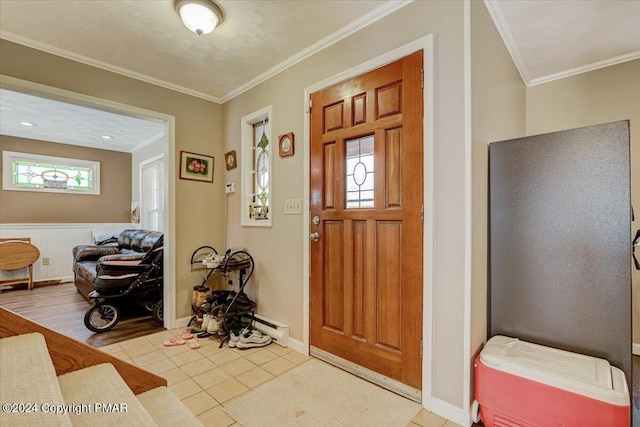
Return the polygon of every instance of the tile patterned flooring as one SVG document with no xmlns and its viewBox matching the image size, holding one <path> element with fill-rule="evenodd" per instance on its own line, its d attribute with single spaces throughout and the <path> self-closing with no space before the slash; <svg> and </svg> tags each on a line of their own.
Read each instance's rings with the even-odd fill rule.
<svg viewBox="0 0 640 427">
<path fill-rule="evenodd" d="M 295 351 L 272 344 L 266 347 L 242 350 L 228 348 L 226 344 L 220 349 L 218 340 L 211 338 L 199 339 L 200 348 L 192 349 L 185 345 L 167 347 L 163 346 L 164 341 L 180 334 L 184 328 L 174 330 L 164 331 L 99 348 L 99 349 L 167 379 L 168 385 L 173 392 L 206 427 L 238 427 L 239 425 L 223 411 L 224 407 L 234 400 L 311 358 Z M 454 427 L 458 425 L 439 416 L 422 409 L 407 427 Z"/>
</svg>

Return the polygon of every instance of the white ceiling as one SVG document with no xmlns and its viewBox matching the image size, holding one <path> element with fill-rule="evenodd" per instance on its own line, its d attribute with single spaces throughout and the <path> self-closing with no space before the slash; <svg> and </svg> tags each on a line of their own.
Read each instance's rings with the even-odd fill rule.
<svg viewBox="0 0 640 427">
<path fill-rule="evenodd" d="M 173 0 L 98 0 L 86 1 L 64 0 L 0 0 L 0 37 L 9 40 L 216 102 L 225 102 L 312 54 L 405 5 L 412 0 L 389 1 L 383 0 L 266 0 L 256 1 L 218 0 L 225 14 L 224 22 L 210 35 L 197 36 L 185 28 L 174 9 Z M 640 0 L 521 0 L 484 0 L 526 85 L 531 85 L 640 57 Z M 155 134 L 140 132 L 121 123 L 110 130 L 89 129 L 91 120 L 96 126 L 116 119 L 96 119 L 95 110 L 86 112 L 87 123 L 79 126 L 81 111 L 76 109 L 68 130 L 63 130 L 59 120 L 53 124 L 69 144 L 90 140 L 90 135 L 115 134 L 120 129 L 131 135 L 140 135 L 124 146 L 125 141 L 111 140 L 111 149 L 130 151 Z M 5 122 L 5 112 L 10 109 L 37 114 L 34 102 L 21 109 L 16 105 L 18 99 L 1 92 L 0 99 L 3 114 L 0 133 L 19 132 L 23 127 Z M 42 109 L 43 119 L 34 120 L 45 124 L 52 110 Z M 71 135 L 75 129 L 85 129 L 77 135 Z M 43 131 L 44 125 L 30 131 Z"/>
<path fill-rule="evenodd" d="M 539 0 L 531 1 L 495 0 L 484 0 L 490 13 L 524 81 L 527 86 L 542 83 L 631 60 L 640 58 L 640 0 Z"/>
<path fill-rule="evenodd" d="M 23 93 L 0 89 L 0 133 L 17 137 L 118 151 L 132 152 L 158 140 L 164 135 L 164 123 L 125 115 Z M 20 122 L 28 122 L 35 126 L 25 126 Z M 112 137 L 107 140 L 102 136 Z"/>
<path fill-rule="evenodd" d="M 382 0 L 262 1 L 221 0 L 217 2 L 224 11 L 225 17 L 221 25 L 211 34 L 199 36 L 186 29 L 174 8 L 174 0 L 99 0 L 85 1 L 63 0 L 1 0 L 0 5 L 0 37 L 134 76 L 217 102 L 223 102 L 261 79 L 262 75 L 275 67 L 278 71 L 318 50 L 315 43 L 327 44 L 345 36 L 362 26 L 407 3 Z"/>
</svg>

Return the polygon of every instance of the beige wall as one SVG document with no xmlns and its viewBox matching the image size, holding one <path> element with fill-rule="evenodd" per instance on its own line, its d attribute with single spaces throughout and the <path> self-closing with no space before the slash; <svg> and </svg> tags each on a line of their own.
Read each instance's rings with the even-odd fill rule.
<svg viewBox="0 0 640 427">
<path fill-rule="evenodd" d="M 491 19 L 483 2 L 472 2 L 471 7 L 472 135 L 472 288 L 471 321 L 471 357 L 486 340 L 487 314 L 488 208 L 488 143 L 525 136 L 525 86 L 504 44 Z"/>
<path fill-rule="evenodd" d="M 229 196 L 228 230 L 230 245 L 247 247 L 257 260 L 256 280 L 249 290 L 257 296 L 259 313 L 290 325 L 292 338 L 302 340 L 303 246 L 308 244 L 308 238 L 302 228 L 302 215 L 283 215 L 283 200 L 303 197 L 303 94 L 304 88 L 432 32 L 435 36 L 435 176 L 426 178 L 435 180 L 435 249 L 433 293 L 434 324 L 433 339 L 433 396 L 462 409 L 464 384 L 462 366 L 467 362 L 463 354 L 464 284 L 463 252 L 464 242 L 464 153 L 463 44 L 463 2 L 432 1 L 413 3 L 346 38 L 223 105 L 225 151 L 233 149 L 240 153 L 240 118 L 268 105 L 273 105 L 273 136 L 292 131 L 296 134 L 296 155 L 292 158 L 273 157 L 273 228 L 241 227 L 240 222 L 240 193 Z M 227 172 L 225 180 L 240 183 L 240 168 Z"/>
<path fill-rule="evenodd" d="M 175 228 L 176 278 L 177 282 L 176 307 L 178 318 L 190 315 L 191 287 L 201 282 L 199 273 L 190 271 L 190 258 L 193 251 L 200 246 L 207 244 L 219 247 L 224 246 L 223 189 L 223 179 L 221 129 L 221 106 L 217 104 L 114 73 L 52 55 L 0 39 L 0 74 L 137 107 L 175 116 L 175 144 L 176 162 L 172 167 L 177 168 L 180 150 L 212 155 L 216 158 L 214 184 L 181 180 L 176 172 L 175 193 Z"/>
<path fill-rule="evenodd" d="M 19 138 L 0 134 L 0 151 L 11 151 L 67 158 L 100 161 L 100 195 L 63 194 L 57 193 L 39 193 L 23 191 L 10 191 L 0 190 L 0 223 L 120 223 L 129 221 L 131 190 L 131 154 L 42 141 Z M 3 171 L 0 163 L 0 177 Z"/>
<path fill-rule="evenodd" d="M 527 118 L 526 129 L 527 135 L 531 135 L 621 120 L 630 120 L 631 132 L 631 171 L 632 203 L 635 208 L 636 220 L 633 225 L 633 232 L 640 227 L 640 60 L 628 62 L 556 81 L 527 88 Z M 633 341 L 640 344 L 640 273 L 634 269 L 633 282 Z"/>
</svg>

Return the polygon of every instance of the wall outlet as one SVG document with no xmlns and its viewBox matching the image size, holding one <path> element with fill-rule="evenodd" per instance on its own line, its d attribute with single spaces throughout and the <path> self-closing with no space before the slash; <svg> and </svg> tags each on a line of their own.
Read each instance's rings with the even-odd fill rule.
<svg viewBox="0 0 640 427">
<path fill-rule="evenodd" d="M 50 265 L 50 258 L 48 257 L 43 257 L 42 260 L 42 264 L 43 266 L 47 266 Z"/>
<path fill-rule="evenodd" d="M 289 215 L 296 214 L 294 215 L 302 214 L 302 203 L 301 199 L 288 199 L 284 201 L 284 214 Z"/>
</svg>

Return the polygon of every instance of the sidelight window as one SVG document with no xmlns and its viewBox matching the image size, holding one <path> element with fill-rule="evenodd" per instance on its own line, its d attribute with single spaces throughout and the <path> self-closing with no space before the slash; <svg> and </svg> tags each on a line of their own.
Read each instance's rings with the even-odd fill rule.
<svg viewBox="0 0 640 427">
<path fill-rule="evenodd" d="M 249 216 L 255 219 L 266 219 L 269 215 L 269 200 L 270 196 L 269 192 L 270 184 L 270 158 L 271 145 L 269 139 L 270 132 L 268 120 L 266 119 L 261 122 L 254 124 L 253 137 L 254 163 L 254 169 L 253 206 Z"/>
<path fill-rule="evenodd" d="M 241 150 L 240 163 L 242 172 L 241 193 L 241 225 L 246 226 L 268 227 L 272 226 L 271 209 L 273 205 L 271 200 L 273 191 L 272 140 L 272 108 L 268 106 L 245 116 L 241 117 Z"/>
</svg>

